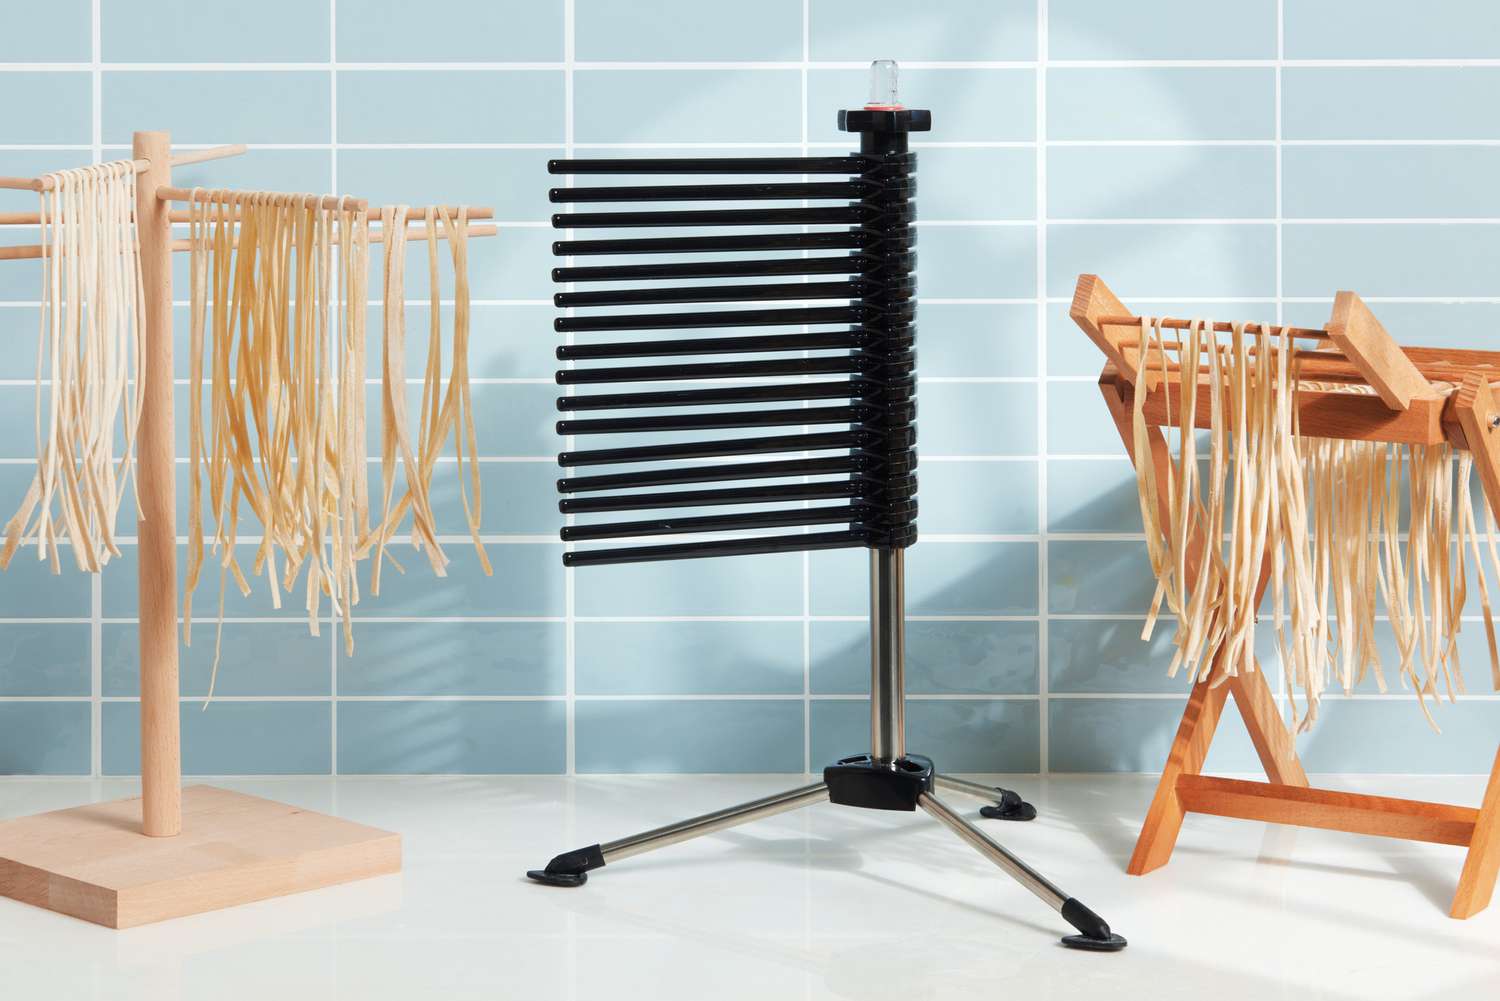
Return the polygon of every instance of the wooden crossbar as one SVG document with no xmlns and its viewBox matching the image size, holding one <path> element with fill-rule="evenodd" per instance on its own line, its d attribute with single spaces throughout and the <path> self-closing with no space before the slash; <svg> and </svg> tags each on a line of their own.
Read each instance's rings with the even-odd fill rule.
<svg viewBox="0 0 1500 1001">
<path fill-rule="evenodd" d="M 1466 860 L 1450 913 L 1453 918 L 1468 918 L 1488 907 L 1500 876 L 1500 751 L 1496 756 L 1484 798 L 1478 809 L 1311 788 L 1296 755 L 1292 734 L 1280 717 L 1273 694 L 1258 666 L 1215 685 L 1206 680 L 1194 685 L 1127 870 L 1141 876 L 1168 863 L 1187 813 L 1195 813 L 1467 847 Z M 1399 347 L 1354 292 L 1340 292 L 1327 330 L 1333 351 L 1299 352 L 1301 382 L 1333 381 L 1369 385 L 1370 393 L 1337 392 L 1303 384 L 1296 393 L 1302 435 L 1419 444 L 1449 443 L 1472 452 L 1491 509 L 1500 517 L 1500 403 L 1494 383 L 1500 382 L 1500 352 Z M 1162 476 L 1171 458 L 1161 426 L 1174 424 L 1187 384 L 1198 395 L 1198 426 L 1206 427 L 1214 387 L 1204 369 L 1195 374 L 1153 371 L 1152 358 L 1140 365 L 1140 326 L 1098 276 L 1081 275 L 1069 314 L 1107 358 L 1098 384 L 1126 451 L 1134 463 L 1151 462 Z M 1250 782 L 1205 776 L 1201 773 L 1226 703 L 1233 697 L 1270 782 Z M 1137 455 L 1131 415 L 1137 392 L 1143 392 L 1149 455 Z M 1187 555 L 1188 577 L 1196 576 L 1203 543 L 1195 537 Z M 1442 396 L 1429 380 L 1448 382 L 1457 389 Z"/>
</svg>

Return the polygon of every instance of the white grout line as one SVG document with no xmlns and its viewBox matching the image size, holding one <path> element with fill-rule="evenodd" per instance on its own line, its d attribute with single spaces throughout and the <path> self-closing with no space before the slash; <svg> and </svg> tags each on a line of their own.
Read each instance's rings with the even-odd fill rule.
<svg viewBox="0 0 1500 1001">
<path fill-rule="evenodd" d="M 96 573 L 90 580 L 90 685 L 91 695 L 90 718 L 90 765 L 91 775 L 98 777 L 102 774 L 102 658 L 102 578 Z M 101 71 L 102 49 L 101 0 L 90 0 L 91 101 L 91 130 L 92 158 L 96 161 L 102 160 L 102 75 Z"/>
<path fill-rule="evenodd" d="M 576 774 L 576 653 L 577 649 L 576 576 L 574 568 L 565 566 L 563 570 L 564 579 L 566 624 L 565 629 L 565 773 L 571 776 Z M 564 124 L 564 158 L 576 156 L 575 74 L 576 60 L 576 0 L 564 0 L 564 65 L 565 69 Z M 575 448 L 574 437 L 565 438 L 565 448 L 570 451 Z M 564 517 L 565 524 L 572 524 L 576 519 L 570 514 Z M 574 258 L 564 258 L 563 266 L 573 266 Z M 564 231 L 564 239 L 573 239 L 573 230 Z M 575 337 L 570 333 L 565 336 L 565 342 L 572 343 Z M 571 316 L 575 311 L 570 307 L 564 313 Z M 575 547 L 569 542 L 565 547 L 569 552 Z M 570 291 L 575 287 L 569 282 L 566 289 Z M 572 178 L 564 178 L 570 184 Z"/>
<path fill-rule="evenodd" d="M 1038 626 L 1037 655 L 1039 770 L 1043 776 L 1050 772 L 1049 677 L 1049 551 L 1048 464 L 1043 461 L 1037 463 L 1038 575 Z M 1037 14 L 1036 131 L 1036 295 L 1039 302 L 1047 297 L 1047 99 L 1049 24 L 1049 0 L 1038 0 Z M 1039 455 L 1048 455 L 1048 383 L 1044 377 L 1037 380 L 1037 450 Z M 1048 316 L 1046 307 L 1036 309 L 1037 335 L 1037 376 L 1042 376 L 1048 369 Z"/>
</svg>

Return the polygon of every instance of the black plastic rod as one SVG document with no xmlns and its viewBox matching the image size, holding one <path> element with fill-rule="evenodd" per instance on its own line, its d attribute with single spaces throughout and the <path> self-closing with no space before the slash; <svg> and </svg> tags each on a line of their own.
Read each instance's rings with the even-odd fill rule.
<svg viewBox="0 0 1500 1001">
<path fill-rule="evenodd" d="M 640 238 L 624 238 L 597 240 L 572 240 L 556 241 L 551 245 L 555 256 L 576 256 L 612 254 L 680 253 L 840 249 L 856 249 L 866 246 L 873 238 L 858 230 L 843 230 L 832 232 L 810 233 L 779 233 L 688 237 Z"/>
<path fill-rule="evenodd" d="M 556 350 L 556 357 L 562 361 L 617 358 L 638 358 L 693 355 L 754 353 L 855 348 L 866 342 L 867 336 L 856 330 L 847 331 L 708 338 L 671 339 L 648 341 L 563 345 Z"/>
<path fill-rule="evenodd" d="M 652 416 L 558 421 L 556 426 L 560 435 L 637 433 L 659 431 L 694 431 L 699 430 L 859 423 L 871 419 L 875 414 L 875 408 L 864 406 L 830 407 L 763 410 L 732 413 Z"/>
<path fill-rule="evenodd" d="M 663 211 L 556 213 L 551 218 L 553 227 L 560 229 L 671 227 L 682 226 L 759 226 L 782 225 L 855 225 L 869 218 L 874 212 L 857 205 L 839 207 L 726 209 Z"/>
<path fill-rule="evenodd" d="M 549 191 L 550 202 L 556 203 L 646 202 L 657 201 L 695 201 L 708 200 L 723 201 L 825 199 L 859 200 L 877 190 L 875 183 L 861 180 L 842 182 L 810 182 L 731 184 L 599 186 L 595 187 L 554 188 Z"/>
<path fill-rule="evenodd" d="M 857 447 L 867 442 L 868 433 L 851 431 L 819 432 L 768 437 L 731 439 L 561 452 L 558 457 L 558 465 L 567 468 L 619 464 L 803 451 L 839 450 Z"/>
<path fill-rule="evenodd" d="M 562 529 L 560 534 L 563 541 L 580 541 L 719 531 L 745 531 L 765 528 L 825 524 L 852 523 L 862 509 L 854 505 L 834 506 L 777 510 L 639 521 L 567 526 Z"/>
<path fill-rule="evenodd" d="M 559 293 L 553 295 L 554 305 L 561 308 L 626 305 L 719 302 L 756 302 L 781 300 L 856 299 L 866 294 L 874 286 L 864 279 L 838 282 L 753 284 L 720 286 L 695 286 Z"/>
<path fill-rule="evenodd" d="M 858 495 L 858 485 L 848 478 L 834 481 L 701 490 L 679 491 L 564 499 L 559 501 L 559 510 L 565 514 L 576 514 L 673 508 L 846 498 Z"/>
<path fill-rule="evenodd" d="M 859 255 L 842 255 L 829 257 L 769 259 L 738 261 L 712 261 L 633 265 L 562 267 L 551 270 L 554 282 L 629 281 L 645 280 L 837 274 L 857 274 L 865 268 L 866 260 Z"/>
<path fill-rule="evenodd" d="M 838 399 L 851 399 L 859 394 L 852 379 L 834 382 L 794 383 L 767 385 L 717 387 L 708 389 L 646 393 L 628 393 L 562 397 L 557 400 L 558 410 L 566 412 L 701 405 L 705 406 Z"/>
<path fill-rule="evenodd" d="M 830 457 L 774 461 L 770 462 L 680 466 L 668 469 L 565 478 L 558 480 L 557 487 L 560 493 L 580 493 L 607 490 L 731 481 L 826 475 L 855 472 L 863 466 L 862 460 L 852 456 Z"/>
<path fill-rule="evenodd" d="M 585 566 L 759 554 L 861 547 L 868 543 L 869 533 L 859 530 L 846 530 L 838 532 L 800 534 L 788 536 L 646 546 L 564 553 L 564 563 L 568 566 Z"/>
<path fill-rule="evenodd" d="M 655 314 L 627 314 L 581 317 L 559 317 L 554 320 L 554 330 L 561 333 L 574 332 L 581 333 L 602 331 L 733 327 L 738 326 L 779 326 L 813 324 L 838 324 L 861 323 L 866 317 L 866 310 L 858 305 L 845 307 L 809 307 L 778 309 L 733 310 Z"/>
<path fill-rule="evenodd" d="M 850 354 L 804 358 L 663 365 L 635 366 L 589 369 L 564 369 L 556 373 L 557 384 L 564 385 L 669 381 L 695 379 L 739 378 L 845 373 L 860 371 L 861 360 Z"/>
<path fill-rule="evenodd" d="M 600 158 L 554 159 L 548 161 L 548 172 L 555 175 L 585 174 L 860 174 L 870 163 L 859 155 L 821 157 L 758 157 L 692 158 Z"/>
</svg>

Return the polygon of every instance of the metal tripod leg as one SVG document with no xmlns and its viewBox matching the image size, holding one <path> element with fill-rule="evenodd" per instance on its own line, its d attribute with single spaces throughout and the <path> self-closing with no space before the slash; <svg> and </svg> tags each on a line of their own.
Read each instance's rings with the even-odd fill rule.
<svg viewBox="0 0 1500 1001">
<path fill-rule="evenodd" d="M 794 810 L 805 806 L 827 801 L 829 792 L 825 783 L 818 783 L 765 797 L 616 840 L 561 854 L 553 858 L 544 870 L 529 870 L 527 876 L 548 885 L 579 886 L 586 881 L 588 871 L 626 858 L 755 820 Z"/>
<path fill-rule="evenodd" d="M 994 840 L 964 819 L 931 793 L 923 792 L 918 801 L 922 808 L 1055 910 L 1081 934 L 1063 938 L 1064 944 L 1071 947 L 1107 951 L 1116 951 L 1125 947 L 1126 939 L 1111 932 L 1107 923 L 1078 901 L 1072 898 Z"/>
<path fill-rule="evenodd" d="M 1018 793 L 998 787 L 989 786 L 939 773 L 933 777 L 934 784 L 939 788 L 986 801 L 990 804 L 979 811 L 985 818 L 1015 821 L 1030 821 L 1036 818 L 1037 812 L 1034 806 L 1024 801 Z"/>
</svg>

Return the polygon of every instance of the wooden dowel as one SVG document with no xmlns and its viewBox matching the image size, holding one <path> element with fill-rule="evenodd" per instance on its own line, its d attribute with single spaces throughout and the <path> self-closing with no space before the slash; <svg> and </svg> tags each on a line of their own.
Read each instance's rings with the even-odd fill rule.
<svg viewBox="0 0 1500 1001">
<path fill-rule="evenodd" d="M 347 209 L 355 211 L 362 211 L 368 208 L 368 200 L 328 195 L 318 198 L 318 206 L 327 209 Z M 157 196 L 160 200 L 175 202 L 190 202 L 194 200 L 194 189 L 171 187 L 164 187 L 157 190 Z M 200 202 L 230 203 L 232 197 L 231 193 L 207 189 L 199 189 L 196 199 Z"/>
<path fill-rule="evenodd" d="M 248 147 L 244 144 L 227 144 L 196 150 L 183 151 L 173 155 L 170 162 L 172 167 L 182 166 L 232 157 L 248 153 Z"/>
<path fill-rule="evenodd" d="M 0 212 L 0 225 L 23 225 L 36 226 L 41 224 L 43 218 L 41 212 Z M 468 219 L 473 220 L 486 220 L 494 218 L 494 209 L 487 207 L 472 206 L 468 210 Z M 175 224 L 187 223 L 191 221 L 190 209 L 173 209 L 170 213 L 171 221 Z M 424 220 L 425 207 L 416 207 L 411 210 L 408 220 L 408 225 L 420 225 Z M 372 224 L 378 224 L 380 220 L 378 207 L 369 210 Z M 450 213 L 455 219 L 459 208 L 455 206 L 447 206 Z"/>
<path fill-rule="evenodd" d="M 12 177 L 0 176 L 0 189 L 27 190 L 35 191 L 40 190 L 39 179 L 35 178 Z"/>
<path fill-rule="evenodd" d="M 39 259 L 44 256 L 50 256 L 50 247 L 46 255 L 41 244 L 28 244 L 26 245 L 0 246 L 0 261 Z M 499 228 L 493 224 L 481 224 L 469 227 L 469 236 L 475 238 L 496 236 Z M 409 229 L 407 235 L 410 242 L 425 242 L 427 238 L 427 231 L 425 227 Z M 170 240 L 170 251 L 183 252 L 191 250 L 191 240 L 183 239 Z M 385 242 L 385 234 L 376 230 L 370 234 L 370 243 L 377 244 Z M 437 235 L 438 240 L 448 239 L 440 226 Z M 335 245 L 340 241 L 336 232 L 333 237 Z"/>
<path fill-rule="evenodd" d="M 170 139 L 165 132 L 136 132 L 133 141 L 134 154 L 151 164 L 137 179 L 138 231 L 145 316 L 142 370 L 144 389 L 137 444 L 137 491 L 142 512 L 138 525 L 141 767 L 143 830 L 150 837 L 170 837 L 181 832 L 181 773 L 177 614 L 177 586 L 174 447 L 171 229 L 166 205 L 157 199 L 158 191 L 171 181 Z"/>
<path fill-rule="evenodd" d="M 1307 339 L 1326 342 L 1331 340 L 1331 336 L 1325 331 L 1308 328 L 1288 327 L 1286 329 L 1294 339 Z M 1098 326 L 1123 326 L 1140 327 L 1142 318 L 1138 316 L 1104 316 L 1097 321 Z M 1172 329 L 1191 329 L 1194 321 L 1185 319 L 1164 318 L 1157 321 L 1156 326 Z M 1212 323 L 1212 329 L 1217 332 L 1230 332 L 1234 329 L 1232 323 L 1220 321 Z M 1245 323 L 1243 329 L 1247 332 L 1260 332 L 1262 325 L 1255 323 Z M 1266 325 L 1266 331 L 1280 335 L 1282 328 L 1275 325 Z"/>
</svg>

